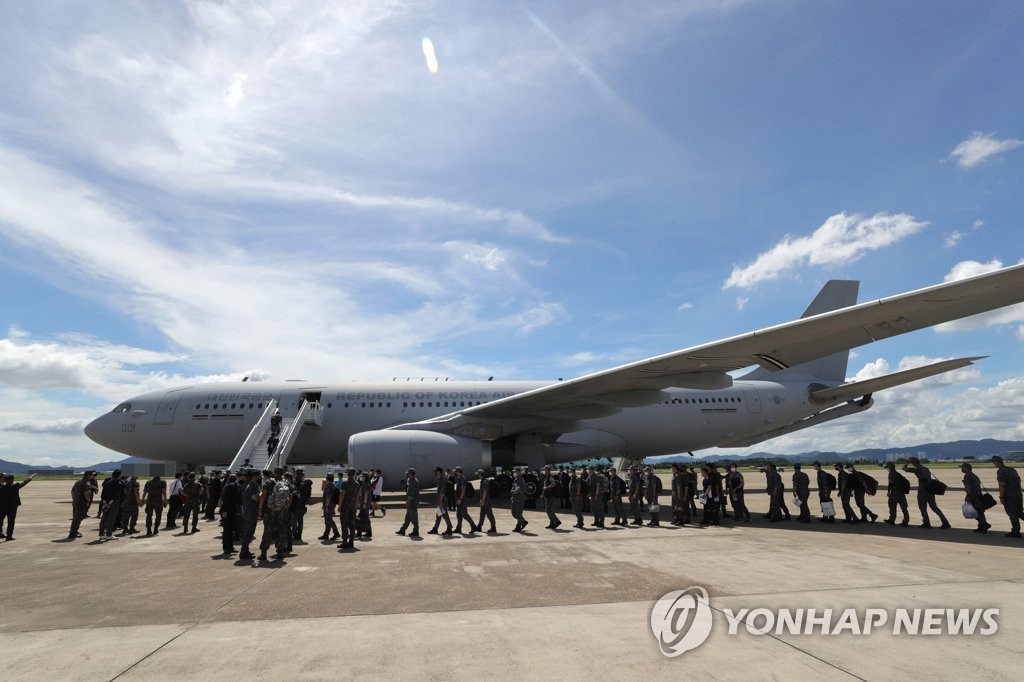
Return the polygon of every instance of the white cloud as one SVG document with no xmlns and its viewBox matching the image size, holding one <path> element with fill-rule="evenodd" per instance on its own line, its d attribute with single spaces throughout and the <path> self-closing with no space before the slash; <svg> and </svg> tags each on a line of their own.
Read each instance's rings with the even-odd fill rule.
<svg viewBox="0 0 1024 682">
<path fill-rule="evenodd" d="M 1018 335 L 1024 338 L 1024 304 L 1017 304 L 989 312 L 938 325 L 933 328 L 939 332 L 951 332 L 968 331 L 980 328 L 1016 324 L 1021 324 L 1017 331 Z M 996 259 L 986 262 L 980 262 L 972 260 L 962 261 L 954 265 L 950 272 L 944 278 L 944 282 L 950 282 L 968 278 L 992 272 L 1004 267 L 1002 262 Z"/>
<path fill-rule="evenodd" d="M 749 297 L 738 297 L 734 300 L 738 311 L 743 311 L 749 302 Z"/>
<path fill-rule="evenodd" d="M 944 241 L 947 248 L 951 248 L 955 246 L 960 242 L 964 235 L 959 230 L 954 230 L 953 232 L 947 234 Z"/>
<path fill-rule="evenodd" d="M 1010 138 L 998 141 L 993 134 L 976 131 L 956 146 L 949 156 L 954 159 L 960 168 L 968 170 L 973 168 L 993 157 L 1024 145 L 1024 140 Z"/>
<path fill-rule="evenodd" d="M 764 281 L 773 280 L 804 265 L 821 266 L 844 264 L 857 260 L 866 252 L 889 246 L 923 229 L 928 223 L 919 221 L 907 214 L 896 214 L 880 213 L 868 218 L 855 214 L 840 213 L 830 217 L 809 236 L 801 237 L 786 236 L 777 244 L 767 251 L 760 254 L 750 265 L 734 267 L 723 288 L 739 287 L 749 289 Z"/>
<path fill-rule="evenodd" d="M 985 221 L 981 219 L 976 219 L 972 224 L 972 228 L 976 230 L 981 228 L 985 225 Z"/>
<path fill-rule="evenodd" d="M 33 434 L 42 434 L 80 437 L 88 420 L 82 419 L 59 419 L 50 421 L 35 420 L 18 421 L 0 425 L 0 431 L 19 432 Z"/>
<path fill-rule="evenodd" d="M 685 311 L 692 310 L 694 307 L 692 303 L 688 302 L 684 302 L 678 306 L 677 311 Z"/>
</svg>

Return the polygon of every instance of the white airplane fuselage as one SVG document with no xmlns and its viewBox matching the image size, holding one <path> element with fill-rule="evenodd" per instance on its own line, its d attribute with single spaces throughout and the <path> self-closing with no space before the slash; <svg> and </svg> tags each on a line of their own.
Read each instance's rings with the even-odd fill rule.
<svg viewBox="0 0 1024 682">
<path fill-rule="evenodd" d="M 311 382 L 260 383 L 240 382 L 199 385 L 137 396 L 90 423 L 85 432 L 94 441 L 126 455 L 191 464 L 228 465 L 271 399 L 278 402 L 285 418 L 295 414 L 304 397 L 315 396 L 324 407 L 322 428 L 303 428 L 288 459 L 288 464 L 345 463 L 348 439 L 355 434 L 428 419 L 544 386 L 552 382 L 469 382 L 449 381 L 322 384 Z M 642 457 L 673 454 L 708 447 L 769 431 L 822 410 L 824 406 L 811 404 L 807 391 L 813 379 L 781 382 L 736 380 L 730 388 L 719 390 L 665 389 L 668 399 L 653 405 L 623 408 L 615 415 L 573 421 L 572 430 L 559 439 L 572 442 L 574 433 L 589 434 L 582 448 L 549 448 L 546 464 L 595 457 Z M 494 462 L 508 467 L 523 461 Z"/>
</svg>

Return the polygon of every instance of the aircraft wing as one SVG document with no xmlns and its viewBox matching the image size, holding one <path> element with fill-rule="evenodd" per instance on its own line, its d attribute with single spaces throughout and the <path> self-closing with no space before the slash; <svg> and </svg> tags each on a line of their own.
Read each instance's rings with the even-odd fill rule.
<svg viewBox="0 0 1024 682">
<path fill-rule="evenodd" d="M 845 384 L 832 388 L 817 390 L 810 393 L 811 400 L 819 403 L 823 403 L 856 399 L 880 390 L 886 389 L 971 365 L 977 360 L 983 359 L 984 355 L 973 357 L 947 360 L 862 381 Z"/>
<path fill-rule="evenodd" d="M 729 338 L 687 348 L 550 385 L 423 422 L 392 427 L 403 429 L 422 429 L 481 434 L 475 437 L 490 438 L 496 427 L 505 435 L 532 429 L 543 423 L 606 416 L 624 408 L 659 402 L 668 396 L 661 390 L 670 387 L 714 389 L 727 388 L 733 381 L 727 372 L 754 365 L 776 371 L 890 337 L 1001 308 L 1024 301 L 1024 263 L 990 273 L 838 309 Z"/>
</svg>

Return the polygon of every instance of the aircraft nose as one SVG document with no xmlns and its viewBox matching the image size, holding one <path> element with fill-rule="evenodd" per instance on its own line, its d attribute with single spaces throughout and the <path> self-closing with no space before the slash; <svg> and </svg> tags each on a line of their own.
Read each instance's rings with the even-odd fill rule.
<svg viewBox="0 0 1024 682">
<path fill-rule="evenodd" d="M 106 446 L 108 441 L 106 437 L 106 430 L 103 423 L 105 415 L 93 420 L 85 426 L 84 431 L 88 438 L 100 445 Z"/>
</svg>

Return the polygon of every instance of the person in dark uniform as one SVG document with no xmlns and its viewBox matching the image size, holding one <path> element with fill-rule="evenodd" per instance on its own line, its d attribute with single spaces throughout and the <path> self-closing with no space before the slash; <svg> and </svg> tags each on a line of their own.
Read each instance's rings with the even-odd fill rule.
<svg viewBox="0 0 1024 682">
<path fill-rule="evenodd" d="M 188 480 L 183 487 L 185 516 L 184 514 L 183 528 L 184 532 L 188 532 L 189 523 L 189 519 L 192 518 L 192 524 L 191 533 L 199 532 L 198 525 L 199 513 L 201 502 L 205 494 L 205 491 L 202 485 L 196 478 L 196 474 L 191 471 L 188 475 Z"/>
<path fill-rule="evenodd" d="M 1013 468 L 1005 465 L 1002 456 L 992 456 L 991 461 L 997 468 L 996 475 L 999 491 L 999 500 L 1003 503 L 1004 509 L 1011 523 L 1011 531 L 1005 537 L 1021 538 L 1020 520 L 1024 519 L 1024 500 L 1019 473 Z"/>
<path fill-rule="evenodd" d="M 887 496 L 889 512 L 888 518 L 883 521 L 890 525 L 895 525 L 897 507 L 901 510 L 903 519 L 899 526 L 909 526 L 908 502 L 904 488 L 909 489 L 909 481 L 897 471 L 893 462 L 887 462 L 885 466 L 888 472 L 887 487 Z"/>
<path fill-rule="evenodd" d="M 227 556 L 234 553 L 235 549 L 233 545 L 235 533 L 235 526 L 242 509 L 242 493 L 237 478 L 233 475 L 219 492 L 218 498 L 220 503 L 220 515 L 222 526 L 222 545 L 223 555 Z M 207 503 L 213 505 L 212 501 Z"/>
<path fill-rule="evenodd" d="M 355 470 L 351 468 L 346 471 L 346 478 L 339 492 L 339 505 L 341 521 L 341 542 L 338 549 L 353 548 L 356 529 L 356 517 L 359 501 L 359 485 L 355 477 Z"/>
<path fill-rule="evenodd" d="M 701 467 L 702 481 L 702 491 L 701 498 L 703 501 L 703 513 L 700 525 L 703 526 L 712 525 L 716 526 L 720 525 L 720 521 L 718 513 L 719 494 L 716 485 L 712 478 L 712 468 L 708 463 Z"/>
<path fill-rule="evenodd" d="M 405 535 L 407 530 L 411 527 L 410 537 L 419 537 L 418 507 L 420 486 L 416 477 L 415 469 L 409 468 L 406 473 L 406 488 L 405 517 L 402 525 L 396 534 Z"/>
<path fill-rule="evenodd" d="M 493 515 L 491 490 L 492 480 L 486 476 L 486 472 L 481 468 L 476 472 L 479 479 L 480 511 L 477 525 L 478 533 L 482 528 L 485 517 L 489 522 L 488 534 L 493 534 L 497 533 L 494 514 Z"/>
<path fill-rule="evenodd" d="M 569 480 L 570 476 L 568 471 L 564 466 L 559 465 L 558 479 L 560 486 L 560 508 L 563 510 L 572 509 L 569 491 Z"/>
<path fill-rule="evenodd" d="M 609 487 L 613 511 L 615 515 L 613 525 L 623 526 L 627 525 L 627 521 L 622 500 L 625 491 L 626 485 L 622 478 L 618 475 L 617 470 L 613 467 L 609 469 Z"/>
<path fill-rule="evenodd" d="M 339 494 L 334 481 L 334 474 L 328 473 L 322 483 L 322 513 L 324 520 L 325 528 L 323 533 L 319 538 L 321 541 L 328 542 L 336 541 L 340 536 L 339 530 L 334 518 L 336 511 Z"/>
<path fill-rule="evenodd" d="M 691 518 L 695 518 L 697 514 L 697 498 L 699 494 L 699 480 L 697 470 L 692 466 L 686 466 L 686 474 L 688 478 L 689 494 L 689 502 Z"/>
<path fill-rule="evenodd" d="M 778 472 L 775 463 L 769 462 L 765 464 L 766 485 L 766 489 L 769 499 L 769 510 L 766 516 L 770 522 L 779 522 L 785 520 L 789 520 L 789 514 L 783 515 L 784 501 L 784 488 L 781 476 Z"/>
<path fill-rule="evenodd" d="M 653 468 L 648 466 L 645 471 L 646 478 L 645 483 L 645 495 L 646 501 L 649 506 L 650 519 L 647 525 L 651 527 L 660 527 L 660 514 L 659 495 L 662 490 L 661 478 L 655 474 Z"/>
<path fill-rule="evenodd" d="M 718 502 L 717 507 L 718 515 L 719 519 L 731 517 L 726 510 L 727 495 L 725 493 L 725 476 L 719 470 L 716 462 L 710 462 L 709 464 L 711 471 L 711 478 L 719 487 L 717 498 Z"/>
<path fill-rule="evenodd" d="M 216 517 L 216 509 L 220 502 L 220 498 L 225 483 L 221 476 L 221 472 L 215 470 L 212 473 L 207 486 L 206 493 L 206 505 L 204 518 L 208 521 L 213 521 Z"/>
<path fill-rule="evenodd" d="M 681 466 L 677 463 L 671 463 L 671 503 L 673 515 L 672 525 L 681 526 L 685 524 L 684 517 L 684 509 L 688 510 L 688 506 L 684 507 L 685 493 L 685 474 L 681 473 Z"/>
<path fill-rule="evenodd" d="M 283 421 L 280 409 L 276 408 L 270 422 L 271 428 L 271 437 L 276 441 L 280 433 Z"/>
<path fill-rule="evenodd" d="M 267 552 L 272 544 L 276 548 L 275 560 L 279 561 L 287 556 L 290 533 L 290 519 L 289 510 L 294 490 L 285 477 L 285 468 L 276 466 L 272 475 L 265 471 L 258 506 L 258 518 L 264 519 L 264 529 L 260 544 L 260 553 L 256 560 L 263 562 L 268 561 Z"/>
<path fill-rule="evenodd" d="M 455 475 L 449 468 L 444 471 L 444 486 L 446 506 L 447 511 L 456 511 L 455 496 Z"/>
<path fill-rule="evenodd" d="M 133 475 L 128 478 L 125 484 L 125 496 L 121 510 L 121 521 L 122 535 L 134 534 L 138 532 L 136 527 L 141 503 L 141 486 L 136 476 Z"/>
<path fill-rule="evenodd" d="M 240 560 L 250 560 L 254 558 L 250 548 L 251 542 L 254 538 L 259 516 L 259 508 L 262 485 L 262 479 L 260 473 L 256 471 L 243 471 L 240 475 L 239 485 L 242 493 L 242 523 Z"/>
<path fill-rule="evenodd" d="M 20 483 L 14 483 L 14 475 L 8 474 L 4 478 L 3 484 L 0 488 L 0 535 L 5 535 L 5 541 L 13 541 L 15 538 L 13 534 L 18 508 L 22 503 L 20 496 L 20 490 L 35 478 L 35 474 L 29 475 L 27 479 Z M 5 518 L 7 523 L 6 533 L 2 533 Z"/>
<path fill-rule="evenodd" d="M 514 532 L 522 532 L 529 523 L 525 518 L 523 512 L 526 496 L 526 482 L 523 476 L 523 472 L 521 468 L 516 468 L 511 490 L 511 511 L 513 516 L 517 522 Z"/>
<path fill-rule="evenodd" d="M 986 520 L 984 504 L 982 499 L 983 491 L 979 477 L 973 473 L 973 468 L 971 464 L 964 462 L 961 466 L 961 470 L 964 475 L 963 480 L 965 492 L 965 501 L 970 503 L 977 512 L 977 527 L 973 532 L 986 533 L 991 526 Z"/>
<path fill-rule="evenodd" d="M 371 512 L 373 508 L 373 488 L 370 481 L 370 476 L 366 473 L 362 473 L 358 476 L 359 492 L 356 526 L 356 539 L 368 539 L 372 538 L 372 533 Z"/>
<path fill-rule="evenodd" d="M 631 525 L 643 526 L 642 507 L 642 496 L 643 492 L 642 479 L 638 467 L 634 466 L 630 466 L 629 471 L 629 491 L 630 511 L 634 518 Z"/>
<path fill-rule="evenodd" d="M 69 532 L 68 539 L 73 540 L 83 536 L 79 531 L 80 525 L 88 513 L 89 503 L 89 491 L 91 488 L 92 481 L 95 477 L 95 471 L 91 470 L 87 470 L 83 474 L 82 478 L 75 483 L 72 489 L 72 509 L 73 513 L 72 522 Z"/>
<path fill-rule="evenodd" d="M 453 527 L 448 513 L 449 507 L 448 482 L 448 475 L 443 468 L 437 467 L 434 471 L 434 476 L 436 485 L 437 505 L 435 511 L 435 524 L 428 534 L 438 534 L 439 528 L 442 520 L 446 523 L 446 529 L 441 535 L 450 536 L 453 532 Z"/>
<path fill-rule="evenodd" d="M 584 528 L 583 513 L 583 486 L 582 481 L 577 475 L 577 470 L 574 465 L 570 470 L 569 488 L 571 505 L 576 518 L 575 528 Z"/>
<path fill-rule="evenodd" d="M 929 507 L 934 511 L 941 521 L 940 529 L 947 529 L 951 527 L 947 519 L 937 505 L 934 492 L 931 488 L 932 475 L 929 469 L 923 465 L 917 457 L 909 457 L 903 467 L 904 471 L 914 473 L 918 480 L 917 500 L 923 521 L 920 528 L 931 528 L 928 512 Z"/>
<path fill-rule="evenodd" d="M 844 517 L 843 523 L 854 524 L 860 522 L 854 511 L 850 503 L 853 496 L 853 489 L 851 480 L 851 476 L 845 469 L 841 463 L 836 463 L 834 467 L 837 473 L 838 489 L 841 501 Z"/>
<path fill-rule="evenodd" d="M 101 494 L 101 505 L 102 513 L 99 531 L 100 537 L 109 540 L 115 539 L 114 533 L 115 527 L 119 518 L 120 506 L 124 496 L 124 488 L 120 470 L 116 469 L 112 473 L 111 477 L 104 482 Z"/>
<path fill-rule="evenodd" d="M 745 481 L 741 472 L 739 472 L 735 463 L 729 463 L 727 467 L 726 484 L 726 488 L 735 512 L 736 521 L 741 522 L 750 523 L 752 519 L 748 509 L 745 503 Z"/>
<path fill-rule="evenodd" d="M 455 532 L 461 534 L 463 519 L 468 525 L 470 534 L 478 533 L 480 529 L 476 527 L 468 511 L 468 482 L 461 467 L 455 467 L 455 498 L 457 519 Z"/>
<path fill-rule="evenodd" d="M 603 473 L 593 467 L 588 467 L 589 493 L 594 520 L 591 525 L 598 528 L 605 528 L 605 498 L 607 490 L 607 480 Z"/>
<path fill-rule="evenodd" d="M 827 523 L 835 523 L 835 515 L 826 513 L 830 505 L 834 509 L 834 505 L 831 496 L 829 474 L 823 468 L 819 461 L 815 461 L 812 465 L 816 473 L 816 483 L 818 490 L 819 505 L 821 505 L 822 515 L 819 521 Z"/>
<path fill-rule="evenodd" d="M 877 520 L 878 515 L 872 512 L 865 504 L 865 496 L 868 491 L 864 478 L 864 474 L 856 470 L 853 464 L 847 464 L 846 469 L 850 477 L 850 483 L 853 490 L 854 500 L 857 507 L 860 513 L 860 521 L 873 523 Z"/>
<path fill-rule="evenodd" d="M 541 497 L 545 511 L 549 519 L 549 523 L 545 528 L 555 530 L 561 523 L 554 510 L 555 497 L 560 495 L 559 485 L 556 479 L 552 474 L 550 466 L 544 466 L 544 475 L 541 481 Z"/>
<path fill-rule="evenodd" d="M 811 523 L 809 507 L 810 483 L 808 475 L 803 472 L 800 464 L 793 464 L 794 472 L 792 479 L 794 494 L 800 505 L 798 521 L 802 523 Z"/>
</svg>

